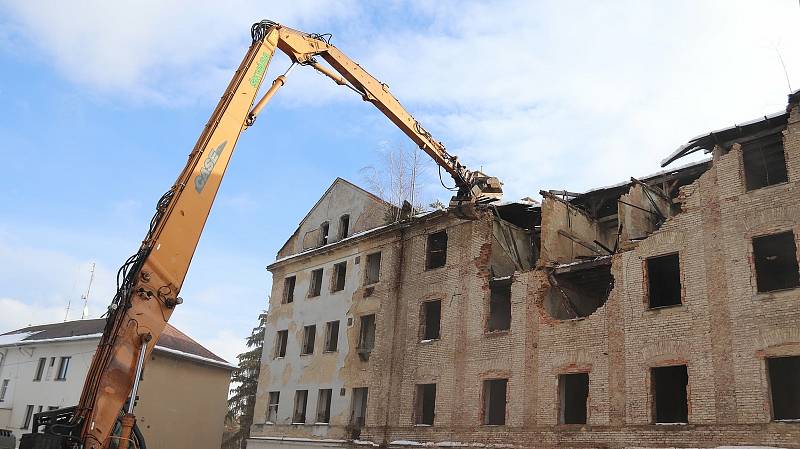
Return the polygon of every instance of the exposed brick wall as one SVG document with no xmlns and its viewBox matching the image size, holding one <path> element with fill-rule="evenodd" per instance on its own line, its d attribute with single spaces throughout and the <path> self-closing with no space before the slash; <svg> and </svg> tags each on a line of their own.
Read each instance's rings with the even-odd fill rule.
<svg viewBox="0 0 800 449">
<path fill-rule="evenodd" d="M 542 304 L 549 285 L 545 259 L 536 270 L 514 273 L 512 288 L 512 321 L 510 331 L 487 333 L 488 283 L 492 238 L 492 217 L 487 215 L 471 222 L 443 214 L 422 220 L 363 246 L 384 248 L 385 283 L 367 299 L 359 289 L 354 295 L 349 316 L 368 309 L 378 313 L 376 348 L 368 363 L 351 354 L 340 373 L 348 387 L 370 387 L 367 423 L 361 437 L 384 445 L 396 440 L 509 444 L 519 447 L 708 447 L 739 444 L 800 448 L 800 424 L 771 422 L 769 389 L 764 357 L 780 355 L 800 355 L 800 289 L 768 293 L 757 293 L 750 240 L 755 236 L 792 229 L 800 239 L 800 112 L 795 105 L 783 136 L 790 182 L 745 192 L 740 147 L 715 151 L 712 167 L 694 183 L 681 188 L 681 210 L 646 239 L 622 245 L 625 250 L 612 257 L 613 288 L 605 304 L 586 318 L 562 321 L 550 317 Z M 688 365 L 688 425 L 654 425 L 650 368 L 678 364 Z M 648 310 L 646 258 L 671 253 L 678 253 L 682 288 L 680 306 Z M 588 425 L 559 425 L 558 374 L 589 372 Z M 482 426 L 482 380 L 500 377 L 508 379 L 507 417 L 505 426 Z M 414 426 L 416 384 L 437 383 L 436 413 L 434 426 Z M 441 299 L 441 339 L 430 342 L 419 342 L 420 304 L 429 299 Z M 444 229 L 448 232 L 447 265 L 441 269 L 425 270 L 426 235 Z M 276 427 L 262 434 L 314 437 L 312 430 Z"/>
</svg>

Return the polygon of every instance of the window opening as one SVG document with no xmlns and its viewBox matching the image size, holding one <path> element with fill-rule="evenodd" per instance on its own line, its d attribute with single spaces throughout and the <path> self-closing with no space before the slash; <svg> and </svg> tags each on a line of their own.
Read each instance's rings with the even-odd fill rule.
<svg viewBox="0 0 800 449">
<path fill-rule="evenodd" d="M 654 421 L 657 423 L 688 423 L 688 406 L 687 395 L 688 373 L 686 364 L 685 365 L 672 366 L 652 368 L 651 373 L 652 387 L 654 407 Z"/>
<path fill-rule="evenodd" d="M 284 283 L 283 298 L 283 303 L 292 303 L 294 299 L 294 292 L 296 281 L 296 276 L 291 276 L 284 279 Z"/>
<path fill-rule="evenodd" d="M 304 330 L 303 345 L 301 355 L 308 355 L 313 354 L 315 341 L 316 327 L 315 325 L 310 325 L 308 326 L 304 326 Z"/>
<path fill-rule="evenodd" d="M 559 376 L 560 424 L 587 424 L 587 402 L 589 390 L 589 377 L 588 373 L 576 373 L 572 374 L 564 374 Z"/>
<path fill-rule="evenodd" d="M 420 340 L 435 340 L 440 338 L 441 305 L 441 300 L 435 300 L 433 301 L 422 302 L 421 313 Z"/>
<path fill-rule="evenodd" d="M 753 237 L 753 254 L 758 292 L 766 292 L 794 288 L 800 286 L 800 272 L 797 259 L 795 239 L 792 231 L 757 237 Z"/>
<path fill-rule="evenodd" d="M 800 420 L 800 356 L 794 356 L 790 357 L 785 357 L 767 358 L 767 369 L 769 377 L 769 382 L 771 398 L 773 419 L 777 421 L 788 420 Z"/>
<path fill-rule="evenodd" d="M 484 399 L 484 424 L 489 425 L 504 425 L 506 416 L 507 386 L 507 379 L 493 379 L 489 380 L 485 380 L 483 389 Z"/>
<path fill-rule="evenodd" d="M 445 230 L 428 235 L 427 242 L 426 269 L 432 269 L 442 267 L 446 264 L 447 250 L 447 234 Z"/>
<path fill-rule="evenodd" d="M 338 347 L 339 321 L 333 321 L 326 323 L 326 331 L 324 347 L 324 351 L 329 352 L 333 352 L 337 351 Z"/>
<path fill-rule="evenodd" d="M 321 268 L 312 271 L 311 276 L 308 295 L 310 297 L 315 297 L 321 295 L 321 290 L 323 274 L 323 269 Z"/>
<path fill-rule="evenodd" d="M 415 419 L 415 424 L 429 425 L 434 425 L 436 392 L 436 384 L 417 384 L 417 395 Z"/>
<path fill-rule="evenodd" d="M 380 278 L 381 252 L 371 254 L 367 255 L 366 260 L 365 285 L 373 284 L 379 282 Z"/>
<path fill-rule="evenodd" d="M 286 353 L 287 342 L 288 336 L 288 330 L 279 330 L 277 334 L 275 347 L 274 358 L 278 358 L 285 357 Z"/>
<path fill-rule="evenodd" d="M 375 339 L 375 314 L 361 316 L 360 320 L 359 341 L 357 351 L 361 359 L 365 361 L 368 360 L 371 353 L 374 347 Z"/>
<path fill-rule="evenodd" d="M 646 259 L 647 272 L 648 278 L 648 303 L 650 309 L 677 305 L 681 305 L 681 285 L 679 255 L 676 253 Z"/>
</svg>

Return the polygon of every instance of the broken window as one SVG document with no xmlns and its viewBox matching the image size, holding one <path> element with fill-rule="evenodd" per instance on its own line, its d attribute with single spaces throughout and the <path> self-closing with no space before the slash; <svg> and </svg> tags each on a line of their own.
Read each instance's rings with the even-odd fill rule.
<svg viewBox="0 0 800 449">
<path fill-rule="evenodd" d="M 296 276 L 292 276 L 285 278 L 284 283 L 283 296 L 282 303 L 292 303 L 294 298 L 294 292 L 296 281 Z"/>
<path fill-rule="evenodd" d="M 334 270 L 332 287 L 331 288 L 332 292 L 337 292 L 343 290 L 345 286 L 347 263 L 348 262 L 344 261 L 336 264 L 334 264 Z"/>
<path fill-rule="evenodd" d="M 484 407 L 483 411 L 484 413 L 483 421 L 485 425 L 505 425 L 507 394 L 507 379 L 492 379 L 490 380 L 485 380 L 483 385 Z"/>
<path fill-rule="evenodd" d="M 654 423 L 688 423 L 688 405 L 687 396 L 688 374 L 686 365 L 651 368 L 651 387 L 653 399 Z"/>
<path fill-rule="evenodd" d="M 794 356 L 790 357 L 785 357 L 767 358 L 767 368 L 769 379 L 769 385 L 771 396 L 773 419 L 777 421 L 784 420 L 800 420 L 800 356 Z"/>
<path fill-rule="evenodd" d="M 490 288 L 489 311 L 487 322 L 487 328 L 489 332 L 498 331 L 509 330 L 511 323 L 511 279 L 503 280 L 492 280 L 489 284 Z"/>
<path fill-rule="evenodd" d="M 380 278 L 381 252 L 371 254 L 367 255 L 366 260 L 365 280 L 364 284 L 368 285 L 376 283 L 380 280 Z"/>
<path fill-rule="evenodd" d="M 267 415 L 267 423 L 276 423 L 277 421 L 280 392 L 274 391 L 269 393 Z"/>
<path fill-rule="evenodd" d="M 275 347 L 274 358 L 285 357 L 287 344 L 288 334 L 288 330 L 281 330 L 277 332 Z"/>
<path fill-rule="evenodd" d="M 428 235 L 427 241 L 426 264 L 426 269 L 432 269 L 442 267 L 446 264 L 447 248 L 447 232 L 444 230 Z"/>
<path fill-rule="evenodd" d="M 648 258 L 646 260 L 648 283 L 648 300 L 649 308 L 657 308 L 677 305 L 681 305 L 681 285 L 679 257 L 677 253 Z"/>
<path fill-rule="evenodd" d="M 320 389 L 318 397 L 317 406 L 316 423 L 321 424 L 328 424 L 330 421 L 331 399 L 332 395 L 332 389 Z"/>
<path fill-rule="evenodd" d="M 587 424 L 587 402 L 589 390 L 589 377 L 588 373 L 575 373 L 573 374 L 564 374 L 559 376 L 559 392 L 560 410 L 559 423 L 564 424 Z"/>
<path fill-rule="evenodd" d="M 326 329 L 324 349 L 325 352 L 333 352 L 337 351 L 338 347 L 339 321 L 332 321 L 327 323 L 326 324 Z"/>
<path fill-rule="evenodd" d="M 375 314 L 361 316 L 360 321 L 359 339 L 357 351 L 362 360 L 367 361 L 374 347 L 375 339 Z"/>
<path fill-rule="evenodd" d="M 749 191 L 784 182 L 788 180 L 784 149 L 780 134 L 776 134 L 742 145 L 742 156 L 745 175 L 746 189 Z"/>
<path fill-rule="evenodd" d="M 322 268 L 311 271 L 311 275 L 309 289 L 308 293 L 308 297 L 315 297 L 321 295 L 321 290 L 323 274 L 323 269 Z"/>
<path fill-rule="evenodd" d="M 345 214 L 340 217 L 339 224 L 339 239 L 347 238 L 349 230 L 349 215 Z"/>
<path fill-rule="evenodd" d="M 307 326 L 304 326 L 303 344 L 302 347 L 301 355 L 306 355 L 313 354 L 315 341 L 316 327 L 315 325 L 311 325 Z"/>
<path fill-rule="evenodd" d="M 757 287 L 758 292 L 765 292 L 793 288 L 800 286 L 800 275 L 796 253 L 796 246 L 793 231 L 788 231 L 782 233 L 757 237 L 753 237 L 753 256 L 756 273 Z"/>
<path fill-rule="evenodd" d="M 320 240 L 319 245 L 322 246 L 326 245 L 328 243 L 329 231 L 329 223 L 326 221 L 327 222 L 323 222 L 320 226 Z"/>
<path fill-rule="evenodd" d="M 601 262 L 591 261 L 555 268 L 549 277 L 549 286 L 544 298 L 544 308 L 551 317 L 562 320 L 567 320 L 588 317 L 605 304 L 614 285 L 614 279 L 611 273 L 611 266 L 610 259 Z"/>
<path fill-rule="evenodd" d="M 436 393 L 436 384 L 418 384 L 416 387 L 416 400 L 415 423 L 423 425 L 434 425 Z"/>
<path fill-rule="evenodd" d="M 294 411 L 292 421 L 293 424 L 304 424 L 306 420 L 306 412 L 308 392 L 307 390 L 296 390 L 294 407 Z"/>
<path fill-rule="evenodd" d="M 365 424 L 365 419 L 367 408 L 368 388 L 363 387 L 353 389 L 353 394 L 351 414 L 351 424 L 356 427 L 363 427 Z"/>
<path fill-rule="evenodd" d="M 441 305 L 441 300 L 435 300 L 433 301 L 427 301 L 422 303 L 420 315 L 420 340 L 435 340 L 440 338 Z"/>
</svg>

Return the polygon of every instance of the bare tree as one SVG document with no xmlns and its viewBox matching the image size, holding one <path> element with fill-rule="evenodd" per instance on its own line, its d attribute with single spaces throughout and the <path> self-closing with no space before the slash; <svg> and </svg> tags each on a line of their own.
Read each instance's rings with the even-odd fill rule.
<svg viewBox="0 0 800 449">
<path fill-rule="evenodd" d="M 425 202 L 421 192 L 421 184 L 420 180 L 424 172 L 423 159 L 419 154 L 421 150 L 398 144 L 391 146 L 385 146 L 378 150 L 381 156 L 378 166 L 367 166 L 362 168 L 360 172 L 368 188 L 382 199 L 396 207 L 393 217 L 386 217 L 390 222 L 399 219 L 399 214 L 404 202 L 411 204 L 414 211 L 423 211 Z"/>
</svg>

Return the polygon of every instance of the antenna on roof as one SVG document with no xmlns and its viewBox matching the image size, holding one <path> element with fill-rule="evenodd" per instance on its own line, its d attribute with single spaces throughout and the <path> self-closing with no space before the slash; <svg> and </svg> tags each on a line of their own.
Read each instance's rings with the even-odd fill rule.
<svg viewBox="0 0 800 449">
<path fill-rule="evenodd" d="M 89 314 L 88 307 L 88 302 L 90 291 L 94 276 L 95 270 L 95 264 L 93 261 L 90 273 L 90 278 L 86 293 L 81 297 L 84 301 L 82 312 L 81 319 L 87 318 Z"/>
<path fill-rule="evenodd" d="M 774 48 L 777 54 L 779 60 L 782 66 L 787 83 L 789 90 L 790 95 L 793 91 L 791 85 L 790 80 L 787 69 L 778 46 L 774 44 Z"/>
</svg>

